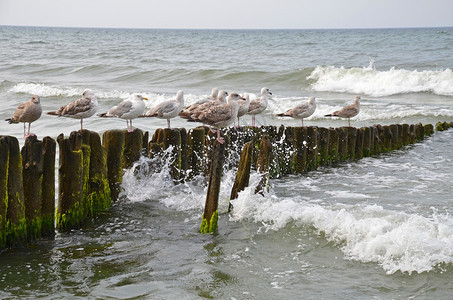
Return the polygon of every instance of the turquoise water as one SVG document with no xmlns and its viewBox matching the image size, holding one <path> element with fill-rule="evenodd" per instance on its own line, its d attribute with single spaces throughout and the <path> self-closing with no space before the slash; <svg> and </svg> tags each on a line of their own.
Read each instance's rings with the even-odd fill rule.
<svg viewBox="0 0 453 300">
<path fill-rule="evenodd" d="M 80 230 L 57 235 L 55 241 L 42 241 L 29 249 L 9 250 L 0 254 L 0 298 L 11 299 L 60 298 L 181 299 L 346 298 L 364 299 L 452 298 L 453 225 L 449 179 L 453 169 L 452 130 L 437 133 L 424 142 L 390 154 L 318 170 L 302 176 L 293 176 L 272 180 L 270 192 L 263 197 L 252 194 L 258 178 L 252 173 L 251 187 L 240 194 L 231 213 L 227 213 L 228 202 L 220 201 L 219 233 L 212 235 L 198 235 L 206 190 L 202 179 L 174 186 L 165 168 L 159 173 L 138 175 L 129 170 L 125 176 L 123 197 L 111 210 Z M 44 112 L 53 110 L 78 97 L 85 88 L 92 88 L 99 101 L 99 113 L 138 92 L 150 99 L 149 107 L 173 97 L 177 90 L 184 90 L 187 105 L 209 94 L 213 87 L 257 96 L 262 86 L 268 87 L 274 93 L 266 112 L 257 118 L 258 124 L 296 126 L 300 121 L 279 118 L 274 115 L 314 95 L 317 99 L 317 112 L 305 121 L 307 125 L 333 127 L 346 125 L 345 120 L 325 119 L 323 115 L 352 102 L 357 93 L 363 99 L 360 114 L 351 120 L 354 126 L 401 123 L 433 123 L 453 120 L 453 28 L 345 30 L 143 30 L 55 28 L 0 27 L 0 118 L 9 118 L 16 106 L 36 94 L 40 96 Z M 44 115 L 31 126 L 37 137 L 67 135 L 80 126 L 78 121 Z M 124 120 L 92 118 L 83 121 L 86 128 L 100 132 L 126 126 Z M 165 120 L 135 120 L 133 125 L 151 133 L 166 125 Z M 234 170 L 223 173 L 221 199 L 228 199 L 235 175 Z M 4 122 L 0 133 L 18 137 L 22 141 L 23 125 Z M 172 126 L 190 128 L 197 125 L 174 118 Z M 242 122 L 251 124 L 250 116 Z"/>
</svg>

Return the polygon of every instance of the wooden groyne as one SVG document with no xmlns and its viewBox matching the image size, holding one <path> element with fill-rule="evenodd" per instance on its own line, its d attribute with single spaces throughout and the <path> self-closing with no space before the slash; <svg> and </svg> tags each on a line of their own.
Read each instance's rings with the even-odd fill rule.
<svg viewBox="0 0 453 300">
<path fill-rule="evenodd" d="M 39 239 L 53 239 L 56 230 L 63 231 L 81 228 L 86 221 L 109 208 L 112 202 L 120 197 L 123 172 L 142 156 L 169 161 L 171 176 L 175 183 L 190 180 L 198 176 L 207 176 L 208 188 L 205 209 L 200 231 L 206 233 L 216 231 L 218 214 L 217 209 L 222 172 L 225 168 L 238 170 L 230 198 L 235 199 L 248 184 L 251 171 L 259 172 L 261 180 L 255 192 L 264 194 L 268 188 L 270 179 L 291 174 L 302 174 L 322 166 L 328 166 L 389 152 L 420 141 L 434 132 L 449 129 L 453 123 L 443 122 L 435 125 L 429 124 L 400 124 L 385 126 L 378 125 L 362 128 L 344 127 L 336 128 L 271 126 L 232 128 L 222 131 L 226 142 L 222 145 L 216 142 L 214 134 L 204 127 L 189 129 L 157 129 L 149 141 L 149 134 L 138 129 L 131 132 L 124 130 L 111 130 L 104 133 L 102 138 L 95 132 L 84 130 L 72 132 L 69 137 L 61 135 L 55 140 L 47 136 L 41 141 L 34 136 L 28 137 L 21 150 L 17 138 L 9 136 L 0 136 L 0 250 L 12 247 L 22 247 Z M 58 170 L 58 191 L 55 190 L 56 150 L 57 142 L 59 151 Z M 58 206 L 54 206 L 56 194 L 58 198 Z"/>
</svg>

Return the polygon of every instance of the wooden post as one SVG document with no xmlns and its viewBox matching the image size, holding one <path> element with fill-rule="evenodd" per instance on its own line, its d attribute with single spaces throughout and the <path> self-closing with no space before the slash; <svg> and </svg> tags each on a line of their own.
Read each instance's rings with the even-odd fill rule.
<svg viewBox="0 0 453 300">
<path fill-rule="evenodd" d="M 56 141 L 48 136 L 43 139 L 43 148 L 42 157 L 43 165 L 42 188 L 42 203 L 41 214 L 42 218 L 41 235 L 43 237 L 53 239 L 55 235 L 55 171 L 56 149 Z"/>
<path fill-rule="evenodd" d="M 280 175 L 284 175 L 296 173 L 300 171 L 299 167 L 297 172 L 295 168 L 299 164 L 295 163 L 301 159 L 305 159 L 302 157 L 306 154 L 302 154 L 302 149 L 298 150 L 300 146 L 298 145 L 303 142 L 301 141 L 301 137 L 298 138 L 297 143 L 295 137 L 295 128 L 291 127 L 280 128 L 282 136 L 281 142 L 279 144 L 277 150 L 277 158 L 279 161 Z"/>
<path fill-rule="evenodd" d="M 139 160 L 142 153 L 143 145 L 143 131 L 137 128 L 136 128 L 131 132 L 126 131 L 128 130 L 124 130 L 125 141 L 124 142 L 124 153 L 123 151 L 124 159 L 124 164 L 125 162 L 124 168 L 129 169 L 133 164 Z"/>
<path fill-rule="evenodd" d="M 84 204 L 82 200 L 83 188 L 83 173 L 84 169 L 83 162 L 83 153 L 80 133 L 76 132 L 72 132 L 69 139 L 64 139 L 63 134 L 58 137 L 59 148 L 60 152 L 59 157 L 59 190 L 58 209 L 56 218 L 57 224 L 57 228 L 62 231 L 68 231 L 75 228 L 80 228 L 85 217 Z"/>
<path fill-rule="evenodd" d="M 268 185 L 269 179 L 269 166 L 272 154 L 272 145 L 267 135 L 264 135 L 261 141 L 259 148 L 259 153 L 257 159 L 257 171 L 261 174 L 261 178 L 259 183 L 255 190 L 255 193 L 259 193 L 264 196 L 264 190 L 268 191 L 269 187 Z"/>
<path fill-rule="evenodd" d="M 143 138 L 142 151 L 141 155 L 144 156 L 148 157 L 149 153 L 149 132 L 147 131 L 143 134 Z"/>
<path fill-rule="evenodd" d="M 188 170 L 190 170 L 188 173 L 188 179 L 192 179 L 200 174 L 201 174 L 202 168 L 203 157 L 205 140 L 205 130 L 202 126 L 189 130 L 188 147 Z"/>
<path fill-rule="evenodd" d="M 170 152 L 171 158 L 171 164 L 170 175 L 175 181 L 179 181 L 181 174 L 181 135 L 179 129 L 173 129 L 165 128 L 163 132 L 164 136 L 165 150 L 171 146 L 173 147 L 171 153 Z"/>
<path fill-rule="evenodd" d="M 43 163 L 42 161 L 43 145 L 42 141 L 39 141 L 35 135 L 32 135 L 27 138 L 21 152 L 22 160 L 24 193 L 25 215 L 27 222 L 27 232 L 29 241 L 34 241 L 41 237 L 41 232 L 42 220 L 41 216 L 42 212 L 42 185 Z"/>
<path fill-rule="evenodd" d="M 400 143 L 399 132 L 398 126 L 395 124 L 391 124 L 389 127 L 389 128 L 391 132 L 391 150 L 396 150 L 400 148 L 401 147 Z"/>
<path fill-rule="evenodd" d="M 355 148 L 355 159 L 358 160 L 363 158 L 364 154 L 364 136 L 365 128 L 361 127 L 363 128 L 357 128 L 357 134 Z"/>
<path fill-rule="evenodd" d="M 180 137 L 180 180 L 184 180 L 186 176 L 186 174 L 188 167 L 188 134 L 186 129 L 185 128 L 181 128 L 179 129 Z"/>
<path fill-rule="evenodd" d="M 329 152 L 328 163 L 331 164 L 336 163 L 338 160 L 338 150 L 339 138 L 338 131 L 333 128 L 330 128 L 328 129 L 329 133 Z"/>
<path fill-rule="evenodd" d="M 87 208 L 86 217 L 94 217 L 100 212 L 107 210 L 110 206 L 112 201 L 111 194 L 107 173 L 107 165 L 106 150 L 102 145 L 100 136 L 95 132 L 87 130 L 82 130 L 82 136 L 83 144 L 89 147 L 90 161 L 88 174 L 87 185 L 87 190 L 84 196 L 86 198 Z M 125 135 L 130 134 L 134 134 L 135 130 L 131 133 L 125 131 Z M 133 146 L 131 148 L 139 149 L 139 147 Z M 140 140 L 136 136 L 135 141 Z M 135 143 L 132 140 L 131 143 Z"/>
<path fill-rule="evenodd" d="M 402 124 L 401 141 L 402 145 L 405 146 L 409 144 L 409 125 L 407 124 Z"/>
<path fill-rule="evenodd" d="M 338 147 L 338 157 L 340 161 L 344 161 L 348 160 L 349 156 L 348 151 L 348 128 L 350 127 L 338 127 L 340 128 L 336 128 L 336 129 L 338 133 L 339 140 Z"/>
<path fill-rule="evenodd" d="M 8 196 L 8 176 L 9 154 L 9 146 L 7 141 L 4 137 L 0 137 L 0 251 L 6 248 L 6 232 L 7 218 Z"/>
<path fill-rule="evenodd" d="M 215 232 L 217 228 L 218 214 L 218 203 L 223 166 L 226 142 L 223 144 L 216 142 L 213 147 L 211 155 L 210 173 L 208 187 L 207 195 L 205 205 L 204 213 L 202 218 L 202 222 L 200 228 L 200 232 L 204 234 L 207 233 L 211 233 Z"/>
<path fill-rule="evenodd" d="M 6 224 L 6 241 L 7 247 L 22 247 L 27 245 L 27 227 L 25 213 L 24 194 L 22 170 L 22 158 L 20 152 L 18 140 L 15 137 L 7 136 L 5 138 L 9 148 L 8 169 L 7 175 L 8 184 L 7 182 L 8 198 Z"/>
<path fill-rule="evenodd" d="M 124 160 L 123 151 L 124 153 L 125 132 L 122 130 L 111 130 L 109 131 L 105 131 L 103 135 L 103 144 L 106 151 L 107 175 L 108 180 L 111 194 L 112 201 L 116 201 L 118 198 L 121 191 L 121 187 L 123 172 Z"/>
<path fill-rule="evenodd" d="M 323 166 L 325 166 L 329 164 L 329 149 L 330 131 L 328 128 L 320 127 L 322 128 L 318 128 L 319 135 L 318 146 L 319 150 L 318 151 L 318 165 Z"/>
<path fill-rule="evenodd" d="M 416 140 L 415 125 L 413 124 L 411 124 L 409 128 L 409 144 L 413 144 L 417 141 Z"/>
<path fill-rule="evenodd" d="M 431 124 L 426 124 L 422 126 L 424 127 L 424 136 L 426 137 L 431 136 L 434 132 L 434 126 Z"/>
<path fill-rule="evenodd" d="M 372 134 L 372 128 L 370 127 L 364 127 L 363 129 L 362 127 L 363 132 L 362 134 L 363 138 L 363 142 L 362 153 L 363 157 L 368 157 L 372 156 L 373 150 L 372 152 L 373 147 L 372 142 L 373 141 Z"/>
<path fill-rule="evenodd" d="M 303 173 L 307 171 L 307 151 L 308 141 L 307 143 L 308 127 L 290 127 L 293 129 L 294 147 L 294 152 L 292 162 L 292 169 L 295 174 L 299 174 Z"/>
<path fill-rule="evenodd" d="M 356 158 L 355 149 L 356 149 L 357 135 L 357 128 L 353 127 L 347 127 L 348 136 L 347 140 L 348 140 L 347 146 L 347 150 L 348 154 L 347 155 L 348 159 L 353 160 L 357 159 Z"/>
<path fill-rule="evenodd" d="M 303 128 L 307 128 L 307 152 L 306 156 L 307 158 L 306 162 L 307 170 L 308 171 L 316 170 L 318 162 L 318 127 L 312 126 L 308 126 L 310 127 L 305 127 Z"/>
<path fill-rule="evenodd" d="M 420 123 L 416 124 L 415 125 L 415 142 L 416 142 L 420 141 L 424 139 L 424 128 L 422 124 Z"/>
<path fill-rule="evenodd" d="M 236 175 L 235 179 L 234 184 L 231 191 L 230 200 L 236 199 L 239 192 L 244 190 L 249 184 L 250 172 L 252 160 L 253 151 L 253 147 L 251 142 L 247 142 L 244 146 L 241 152 L 238 169 Z M 229 212 L 232 208 L 231 202 L 229 206 Z"/>
</svg>

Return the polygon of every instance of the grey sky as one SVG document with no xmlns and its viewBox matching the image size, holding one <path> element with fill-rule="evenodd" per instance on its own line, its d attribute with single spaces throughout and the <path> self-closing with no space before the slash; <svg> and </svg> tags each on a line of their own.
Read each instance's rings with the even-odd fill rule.
<svg viewBox="0 0 453 300">
<path fill-rule="evenodd" d="M 430 27 L 453 26 L 453 0 L 281 0 L 277 1 L 255 0 L 161 0 L 43 0 L 0 0 L 0 25 L 51 26 L 86 27 L 152 28 L 222 28 L 229 29 L 248 28 L 252 29 L 259 28 L 273 29 L 286 28 L 304 29 L 317 28 L 372 28 L 395 27 Z"/>
</svg>

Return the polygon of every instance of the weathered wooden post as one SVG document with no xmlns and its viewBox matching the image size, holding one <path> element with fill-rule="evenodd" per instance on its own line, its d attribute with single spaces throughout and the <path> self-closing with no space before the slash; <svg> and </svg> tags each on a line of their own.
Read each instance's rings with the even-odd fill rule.
<svg viewBox="0 0 453 300">
<path fill-rule="evenodd" d="M 148 157 L 149 153 L 149 133 L 147 130 L 143 135 L 142 153 L 140 154 L 143 156 Z"/>
<path fill-rule="evenodd" d="M 186 174 L 188 167 L 188 134 L 186 129 L 185 128 L 181 128 L 179 129 L 180 135 L 180 180 L 184 180 L 186 176 Z"/>
<path fill-rule="evenodd" d="M 363 157 L 369 157 L 373 155 L 373 148 L 372 141 L 374 140 L 372 136 L 372 128 L 370 127 L 365 127 L 361 130 L 363 130 L 362 137 L 363 135 L 363 144 L 362 151 Z"/>
<path fill-rule="evenodd" d="M 348 128 L 350 127 L 338 127 L 340 128 L 336 128 L 336 129 L 338 133 L 339 140 L 338 145 L 338 157 L 340 161 L 344 161 L 348 160 L 349 156 L 348 151 Z"/>
<path fill-rule="evenodd" d="M 297 142 L 295 140 L 295 129 L 292 127 L 280 127 L 279 135 L 281 133 L 281 138 L 279 144 L 277 148 L 277 158 L 279 163 L 280 175 L 292 174 L 301 171 L 295 171 L 294 167 L 298 164 L 294 163 L 299 159 L 303 159 L 302 156 L 303 156 L 301 152 L 297 152 L 299 145 L 303 141 L 300 141 L 301 137 L 300 136 Z M 294 158 L 292 157 L 292 153 L 294 153 Z M 297 156 L 301 156 L 298 159 Z"/>
<path fill-rule="evenodd" d="M 405 146 L 409 144 L 409 137 L 410 133 L 409 132 L 409 127 L 411 127 L 407 124 L 402 124 L 401 141 L 402 145 Z"/>
<path fill-rule="evenodd" d="M 318 154 L 318 165 L 323 166 L 325 166 L 329 164 L 329 150 L 330 130 L 327 128 L 321 127 L 319 128 L 318 129 L 319 134 L 318 149 L 319 147 Z"/>
<path fill-rule="evenodd" d="M 0 137 L 0 251 L 6 248 L 6 230 L 7 218 L 8 196 L 8 175 L 9 153 L 9 146 L 7 141 L 4 137 Z"/>
<path fill-rule="evenodd" d="M 424 131 L 424 135 L 425 137 L 430 136 L 434 133 L 434 126 L 431 124 L 425 124 L 424 126 L 423 124 Z"/>
<path fill-rule="evenodd" d="M 42 141 L 39 141 L 35 135 L 32 135 L 27 138 L 21 152 L 22 160 L 24 193 L 25 215 L 27 222 L 27 228 L 28 240 L 33 241 L 40 238 L 41 234 L 42 218 L 41 219 L 42 209 L 42 188 L 43 160 L 42 162 L 43 145 Z"/>
<path fill-rule="evenodd" d="M 416 124 L 415 125 L 415 142 L 416 142 L 420 141 L 424 139 L 424 128 L 422 124 L 420 123 Z"/>
<path fill-rule="evenodd" d="M 22 160 L 20 152 L 18 140 L 15 137 L 8 136 L 4 137 L 8 145 L 9 150 L 7 178 L 8 183 L 7 184 L 8 198 L 6 222 L 6 241 L 7 247 L 24 247 L 27 243 L 27 227 L 25 213 L 24 194 L 22 170 Z"/>
<path fill-rule="evenodd" d="M 264 135 L 261 141 L 259 148 L 259 152 L 257 160 L 257 171 L 261 174 L 261 178 L 259 183 L 255 190 L 255 193 L 259 193 L 264 196 L 264 190 L 268 191 L 269 187 L 268 185 L 269 179 L 269 166 L 272 154 L 272 144 L 269 139 L 267 135 Z"/>
<path fill-rule="evenodd" d="M 76 228 L 80 228 L 85 217 L 85 209 L 82 196 L 83 195 L 84 171 L 83 159 L 82 140 L 80 133 L 76 132 L 72 132 L 69 138 L 66 140 L 62 134 L 58 137 L 59 148 L 60 152 L 59 157 L 59 188 L 58 209 L 56 219 L 58 229 L 64 231 Z"/>
<path fill-rule="evenodd" d="M 415 124 L 411 124 L 409 127 L 409 144 L 414 144 L 416 141 Z"/>
<path fill-rule="evenodd" d="M 223 170 L 223 165 L 225 152 L 226 142 L 225 140 L 225 144 L 221 144 L 217 142 L 213 145 L 213 148 L 210 156 L 211 160 L 210 169 L 208 188 L 204 211 L 200 228 L 200 232 L 204 234 L 207 233 L 211 233 L 215 232 L 217 228 L 218 214 L 218 202 L 220 190 L 221 179 Z"/>
<path fill-rule="evenodd" d="M 329 145 L 328 147 L 329 151 L 328 155 L 329 155 L 328 159 L 328 163 L 331 164 L 336 163 L 338 160 L 338 149 L 339 139 L 338 132 L 337 130 L 333 128 L 328 128 L 329 134 Z"/>
<path fill-rule="evenodd" d="M 239 192 L 244 190 L 249 184 L 251 164 L 252 163 L 253 147 L 251 142 L 247 142 L 244 146 L 241 152 L 238 169 L 236 175 L 235 179 L 230 196 L 230 200 L 236 199 Z M 229 211 L 233 208 L 230 202 Z"/>
<path fill-rule="evenodd" d="M 347 148 L 347 155 L 348 159 L 353 160 L 357 159 L 356 158 L 355 151 L 356 147 L 357 135 L 357 128 L 353 127 L 347 127 L 348 136 L 347 141 L 348 139 Z"/>
<path fill-rule="evenodd" d="M 398 124 L 391 124 L 389 127 L 389 128 L 391 132 L 391 149 L 389 150 L 395 150 L 399 149 L 401 145 L 400 146 L 399 129 L 397 125 Z"/>
<path fill-rule="evenodd" d="M 307 152 L 306 156 L 307 158 L 306 162 L 307 170 L 308 171 L 316 170 L 318 162 L 318 127 L 312 126 L 308 126 L 310 127 L 304 127 L 307 128 Z"/>
<path fill-rule="evenodd" d="M 295 174 L 299 174 L 304 173 L 307 169 L 307 148 L 308 144 L 307 139 L 308 131 L 307 127 L 293 127 L 294 149 L 294 153 L 292 161 L 292 169 Z"/>
<path fill-rule="evenodd" d="M 124 142 L 124 153 L 123 151 L 124 159 L 124 168 L 129 169 L 133 164 L 139 160 L 142 153 L 143 145 L 143 131 L 137 128 L 136 128 L 131 132 L 126 131 L 128 130 L 124 130 L 125 141 Z"/>
<path fill-rule="evenodd" d="M 123 172 L 124 160 L 123 151 L 124 153 L 125 133 L 123 130 L 110 130 L 104 132 L 103 137 L 103 144 L 106 151 L 107 175 L 108 180 L 111 193 L 111 197 L 113 201 L 117 200 L 121 191 L 121 187 Z"/>
<path fill-rule="evenodd" d="M 204 149 L 205 139 L 205 130 L 202 126 L 189 130 L 188 145 L 188 155 L 187 153 L 188 161 L 188 165 L 187 169 L 191 171 L 188 172 L 188 179 L 192 179 L 202 173 L 202 166 Z"/>
<path fill-rule="evenodd" d="M 355 159 L 358 160 L 363 158 L 364 154 L 364 136 L 365 128 L 357 128 L 357 134 L 355 148 Z"/>
<path fill-rule="evenodd" d="M 99 212 L 107 210 L 110 206 L 112 201 L 111 194 L 107 172 L 107 164 L 106 151 L 102 145 L 100 136 L 96 132 L 85 130 L 81 131 L 83 144 L 90 148 L 90 161 L 87 179 L 87 190 L 85 193 L 84 197 L 86 197 L 87 209 L 86 215 L 91 218 L 99 213 Z M 136 147 L 136 151 L 140 151 L 139 147 L 135 146 L 131 147 Z M 132 145 L 135 142 L 131 142 Z"/>
<path fill-rule="evenodd" d="M 53 239 L 55 235 L 55 172 L 56 150 L 56 141 L 48 136 L 43 138 L 43 146 L 42 159 L 43 163 L 42 190 L 42 202 L 41 215 L 42 219 L 41 234 L 42 237 Z"/>
<path fill-rule="evenodd" d="M 164 137 L 165 149 L 169 148 L 171 145 L 172 149 L 170 154 L 171 158 L 171 164 L 170 175 L 174 180 L 179 181 L 181 174 L 181 135 L 179 129 L 175 129 L 165 128 L 163 132 Z"/>
</svg>

